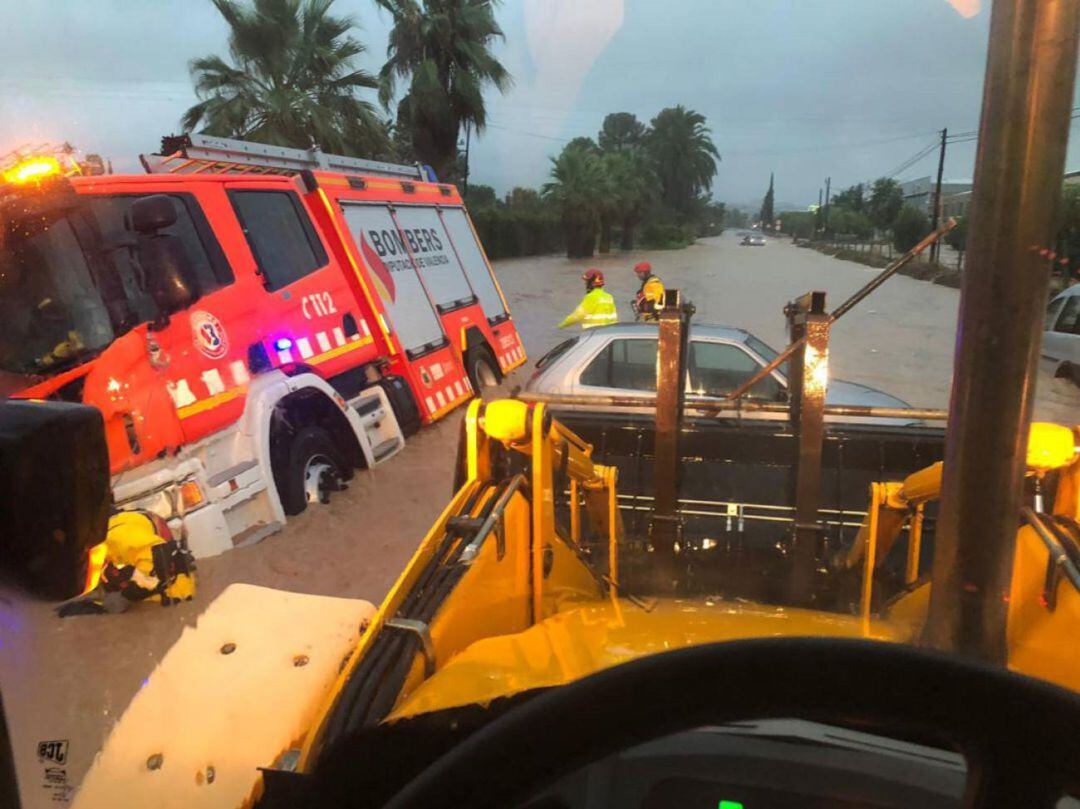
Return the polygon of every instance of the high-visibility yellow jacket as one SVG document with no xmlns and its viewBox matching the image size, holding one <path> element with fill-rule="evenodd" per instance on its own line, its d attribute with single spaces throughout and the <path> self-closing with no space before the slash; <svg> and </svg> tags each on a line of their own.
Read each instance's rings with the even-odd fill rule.
<svg viewBox="0 0 1080 809">
<path fill-rule="evenodd" d="M 637 319 L 642 320 L 655 319 L 658 315 L 658 310 L 663 304 L 665 290 L 662 282 L 656 275 L 649 275 L 642 283 L 634 302 L 634 307 Z"/>
<path fill-rule="evenodd" d="M 580 322 L 584 329 L 613 324 L 618 321 L 615 299 L 601 287 L 597 287 L 586 293 L 578 307 L 559 324 L 557 328 L 564 328 Z"/>
</svg>

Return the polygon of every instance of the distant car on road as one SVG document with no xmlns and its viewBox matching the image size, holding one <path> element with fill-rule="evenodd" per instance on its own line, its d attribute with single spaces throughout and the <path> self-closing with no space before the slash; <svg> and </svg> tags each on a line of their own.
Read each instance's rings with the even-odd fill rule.
<svg viewBox="0 0 1080 809">
<path fill-rule="evenodd" d="M 1076 284 L 1062 292 L 1051 301 L 1048 307 L 1042 344 L 1041 356 L 1044 363 L 1055 376 L 1070 379 L 1080 386 L 1080 284 Z"/>
<path fill-rule="evenodd" d="M 745 234 L 740 244 L 742 246 L 766 246 L 766 241 L 763 235 L 757 234 Z"/>
<path fill-rule="evenodd" d="M 536 371 L 524 387 L 525 391 L 538 394 L 589 395 L 650 398 L 656 392 L 657 326 L 651 323 L 630 323 L 592 329 L 557 345 L 537 362 Z M 687 394 L 718 400 L 735 389 L 777 356 L 777 352 L 753 334 L 741 329 L 715 325 L 693 324 L 690 331 L 687 362 Z M 834 379 L 829 382 L 826 402 L 833 405 L 911 408 L 909 404 L 898 398 L 864 385 Z M 778 369 L 757 383 L 747 394 L 747 400 L 773 402 L 788 401 L 788 378 Z M 826 416 L 828 422 L 904 425 L 916 423 L 916 419 L 893 419 Z M 636 408 L 558 404 L 559 409 L 619 411 Z M 753 413 L 753 418 L 780 420 L 788 418 L 785 413 Z"/>
</svg>

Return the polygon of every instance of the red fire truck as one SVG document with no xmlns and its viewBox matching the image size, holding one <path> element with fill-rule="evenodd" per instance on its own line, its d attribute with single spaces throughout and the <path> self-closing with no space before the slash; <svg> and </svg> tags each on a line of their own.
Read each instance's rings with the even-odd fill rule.
<svg viewBox="0 0 1080 809">
<path fill-rule="evenodd" d="M 526 360 L 505 300 L 456 189 L 426 176 L 425 169 L 200 136 L 164 140 L 162 153 L 141 158 L 148 174 L 61 178 L 48 171 L 12 171 L 0 189 L 0 324 L 0 384 L 17 397 L 80 401 L 98 406 L 105 418 L 115 501 L 120 508 L 150 508 L 184 530 L 195 556 L 207 556 L 265 537 L 313 500 L 322 500 L 356 469 L 384 463 L 403 447 L 405 434 L 435 421 Z"/>
</svg>

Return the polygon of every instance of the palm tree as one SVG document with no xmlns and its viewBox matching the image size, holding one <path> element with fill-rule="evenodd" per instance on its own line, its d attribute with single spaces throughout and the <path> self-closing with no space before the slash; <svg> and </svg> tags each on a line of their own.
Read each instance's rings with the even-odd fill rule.
<svg viewBox="0 0 1080 809">
<path fill-rule="evenodd" d="M 336 17 L 329 13 L 334 0 L 254 0 L 250 8 L 231 0 L 211 0 L 230 26 L 229 47 L 231 62 L 214 55 L 195 59 L 189 64 L 199 102 L 186 111 L 180 125 L 189 132 L 201 126 L 202 133 L 299 148 L 317 146 L 329 152 L 375 157 L 389 156 L 389 125 L 378 116 L 374 105 L 358 97 L 357 92 L 378 87 L 376 79 L 369 73 L 356 67 L 356 60 L 364 51 L 362 44 L 348 34 L 355 24 L 350 17 Z"/>
<path fill-rule="evenodd" d="M 456 169 L 459 131 L 464 123 L 481 133 L 488 122 L 482 90 L 489 84 L 504 92 L 511 86 L 511 76 L 489 50 L 493 40 L 504 35 L 495 19 L 493 8 L 497 0 L 375 0 L 379 5 L 390 12 L 394 21 L 388 45 L 387 61 L 380 72 L 380 100 L 389 108 L 398 81 L 409 80 L 408 89 L 397 106 L 397 122 L 408 129 L 415 157 L 434 168 L 440 177 Z"/>
<path fill-rule="evenodd" d="M 605 253 L 609 250 L 612 227 L 616 224 L 621 226 L 620 248 L 624 250 L 633 249 L 637 225 L 641 223 L 656 194 L 656 176 L 649 160 L 642 150 L 627 148 L 605 153 L 601 159 L 605 177 L 605 199 L 607 203 L 602 213 L 601 224 L 600 251 Z"/>
<path fill-rule="evenodd" d="M 568 258 L 591 257 L 594 253 L 597 229 L 605 200 L 605 179 L 601 159 L 596 152 L 580 145 L 569 144 L 557 158 L 552 158 L 551 181 L 543 186 L 543 195 L 559 209 L 563 225 Z"/>
<path fill-rule="evenodd" d="M 710 189 L 720 156 L 711 138 L 711 131 L 706 125 L 706 119 L 700 114 L 679 105 L 661 111 L 651 122 L 651 129 L 646 138 L 646 145 L 652 158 L 664 202 L 674 210 L 685 215 L 692 214 L 699 197 Z"/>
<path fill-rule="evenodd" d="M 625 112 L 607 114 L 604 118 L 598 138 L 599 148 L 606 152 L 638 148 L 643 144 L 647 131 L 646 126 L 640 122 L 634 114 Z"/>
</svg>

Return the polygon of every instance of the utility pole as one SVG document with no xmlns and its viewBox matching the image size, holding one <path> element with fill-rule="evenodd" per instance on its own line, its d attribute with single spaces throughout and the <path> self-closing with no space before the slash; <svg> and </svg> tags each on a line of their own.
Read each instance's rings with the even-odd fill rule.
<svg viewBox="0 0 1080 809">
<path fill-rule="evenodd" d="M 942 200 L 942 185 L 945 154 L 947 139 L 947 128 L 942 128 L 941 133 L 939 160 L 933 204 L 931 231 L 938 229 Z M 937 263 L 939 255 L 939 240 L 932 243 L 930 260 Z"/>
<path fill-rule="evenodd" d="M 470 137 L 471 130 L 470 123 L 466 120 L 465 127 L 466 131 L 465 136 L 465 163 L 463 181 L 463 197 L 467 197 L 468 193 L 469 163 Z"/>
<path fill-rule="evenodd" d="M 831 177 L 827 177 L 826 181 L 824 205 L 823 227 L 827 232 L 828 228 L 829 212 L 831 192 Z"/>
<path fill-rule="evenodd" d="M 1080 36 L 1080 3 L 1033 0 L 994 0 L 970 216 L 969 246 L 963 274 L 954 368 L 932 570 L 933 585 L 922 640 L 935 648 L 1002 666 L 1008 658 L 1007 628 L 1012 577 L 1031 416 L 1036 387 L 1033 359 L 1038 357 L 1049 283 L 1048 264 L 1031 246 L 1050 246 L 1066 156 Z M 993 788 L 1005 782 L 1006 776 L 993 780 Z"/>
</svg>

